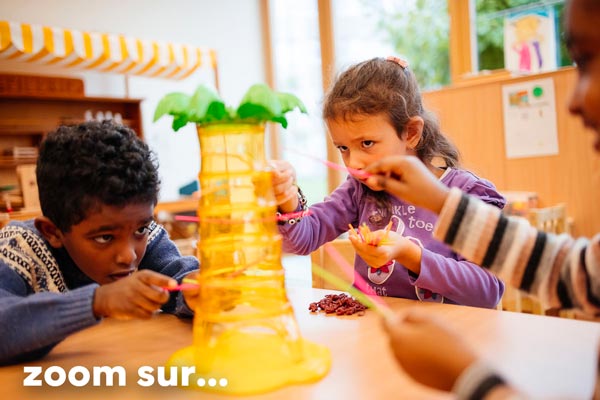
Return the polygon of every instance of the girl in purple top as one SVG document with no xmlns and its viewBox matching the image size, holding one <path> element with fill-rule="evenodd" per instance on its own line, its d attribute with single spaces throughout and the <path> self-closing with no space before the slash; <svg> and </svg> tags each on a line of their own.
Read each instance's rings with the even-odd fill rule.
<svg viewBox="0 0 600 400">
<path fill-rule="evenodd" d="M 355 227 L 365 224 L 376 234 L 381 234 L 391 220 L 391 229 L 382 248 L 386 250 L 376 258 L 356 247 L 355 272 L 365 279 L 374 293 L 380 295 L 493 308 L 501 299 L 504 289 L 504 284 L 492 274 L 458 256 L 450 248 L 434 239 L 432 233 L 437 216 L 428 210 L 413 206 L 382 191 L 370 188 L 358 174 L 350 177 L 322 202 L 310 206 L 310 214 L 300 219 L 291 219 L 279 226 L 283 237 L 283 250 L 297 254 L 308 254 L 347 231 L 349 224 Z M 338 148 L 347 167 L 360 170 L 387 155 L 415 155 L 447 186 L 456 187 L 502 209 L 506 201 L 496 190 L 493 184 L 457 167 L 458 163 L 458 151 L 441 132 L 435 117 L 423 108 L 420 91 L 415 78 L 405 62 L 394 57 L 372 59 L 353 66 L 339 76 L 324 100 L 324 118 L 334 145 Z M 273 180 L 274 190 L 280 212 L 287 213 L 302 210 L 306 203 L 296 185 L 294 168 L 286 161 L 276 161 Z M 434 157 L 443 161 L 444 168 L 435 167 L 432 162 Z"/>
</svg>

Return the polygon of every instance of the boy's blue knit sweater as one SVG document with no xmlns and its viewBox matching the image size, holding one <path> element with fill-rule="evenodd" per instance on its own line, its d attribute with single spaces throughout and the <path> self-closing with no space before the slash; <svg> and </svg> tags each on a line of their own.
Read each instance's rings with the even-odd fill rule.
<svg viewBox="0 0 600 400">
<path fill-rule="evenodd" d="M 23 222 L 14 221 L 0 231 L 0 365 L 27 361 L 44 356 L 57 344 L 69 335 L 100 322 L 94 315 L 92 305 L 94 293 L 98 285 L 80 271 L 64 248 L 53 249 L 34 226 L 33 220 Z M 185 275 L 199 267 L 198 259 L 191 257 L 182 257 L 162 226 L 152 223 L 146 251 L 138 269 L 149 269 L 174 278 L 180 282 Z M 163 311 L 182 316 L 193 315 L 180 292 L 174 292 L 168 302 L 161 307 Z"/>
</svg>

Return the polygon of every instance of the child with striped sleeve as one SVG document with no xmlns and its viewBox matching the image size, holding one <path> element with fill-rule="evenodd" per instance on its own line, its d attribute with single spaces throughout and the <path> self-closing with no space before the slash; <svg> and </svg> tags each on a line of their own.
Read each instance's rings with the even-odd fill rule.
<svg viewBox="0 0 600 400">
<path fill-rule="evenodd" d="M 396 156 L 380 160 L 365 170 L 376 175 L 368 178 L 368 183 L 416 205 L 440 213 L 433 235 L 468 259 L 490 270 L 523 290 L 537 295 L 545 308 L 575 308 L 591 316 L 600 316 L 600 233 L 590 239 L 542 233 L 530 226 L 526 220 L 502 215 L 500 211 L 472 197 L 443 185 L 414 157 Z M 401 317 L 396 324 L 387 327 L 396 359 L 409 375 L 421 383 L 441 390 L 453 390 L 459 399 L 524 398 L 504 378 L 483 363 L 465 342 L 442 323 L 420 312 L 414 311 Z M 578 68 L 578 78 L 569 106 L 570 112 L 582 118 L 583 122 L 595 132 L 594 148 L 600 152 L 600 17 L 600 0 L 571 0 L 566 3 L 565 30 L 569 51 Z M 594 398 L 600 398 L 599 384 L 597 379 Z M 379 248 L 371 246 L 365 250 L 376 252 Z M 435 346 L 435 352 L 430 351 L 431 346 Z"/>
</svg>

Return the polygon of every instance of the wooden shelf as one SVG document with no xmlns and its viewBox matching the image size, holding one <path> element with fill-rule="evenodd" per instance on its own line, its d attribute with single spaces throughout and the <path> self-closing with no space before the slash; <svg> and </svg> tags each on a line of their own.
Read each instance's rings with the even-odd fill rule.
<svg viewBox="0 0 600 400">
<path fill-rule="evenodd" d="M 59 123 L 59 118 L 43 118 L 45 119 L 37 118 L 2 118 L 0 121 L 0 135 L 41 134 L 53 130 Z"/>
<path fill-rule="evenodd" d="M 0 183 L 21 186 L 16 171 L 19 166 L 26 164 L 35 164 L 38 157 L 15 157 L 8 152 L 17 147 L 38 147 L 46 134 L 54 130 L 60 125 L 68 125 L 82 123 L 91 114 L 94 118 L 100 111 L 104 114 L 110 111 L 113 115 L 120 114 L 122 123 L 133 129 L 139 136 L 143 138 L 141 118 L 141 99 L 132 99 L 101 97 L 84 97 L 78 93 L 68 97 L 54 93 L 41 92 L 33 94 L 6 93 L 0 93 Z M 35 76 L 36 77 L 18 76 L 22 80 L 32 79 L 32 84 L 37 83 L 37 87 L 46 89 L 56 87 L 43 82 L 51 83 L 56 78 Z"/>
<path fill-rule="evenodd" d="M 0 94 L 0 98 L 5 99 L 33 101 L 47 101 L 52 102 L 75 103 L 96 103 L 100 102 L 109 103 L 128 104 L 137 105 L 144 99 L 134 98 L 102 97 L 75 96 L 71 97 L 66 97 L 47 95 L 26 95 L 4 94 Z"/>
<path fill-rule="evenodd" d="M 53 130 L 61 124 L 74 124 L 84 122 L 87 114 L 91 114 L 93 118 L 100 112 L 105 113 L 109 111 L 114 115 L 120 114 L 122 123 L 132 128 L 139 136 L 143 137 L 140 105 L 142 100 L 137 99 L 93 98 L 59 98 L 55 99 L 42 97 L 10 96 L 0 96 L 0 135 L 44 134 Z"/>
<path fill-rule="evenodd" d="M 17 157 L 17 158 L 10 156 L 0 156 L 0 168 L 11 168 L 15 167 L 19 165 L 28 164 L 35 164 L 37 161 L 37 157 Z"/>
</svg>

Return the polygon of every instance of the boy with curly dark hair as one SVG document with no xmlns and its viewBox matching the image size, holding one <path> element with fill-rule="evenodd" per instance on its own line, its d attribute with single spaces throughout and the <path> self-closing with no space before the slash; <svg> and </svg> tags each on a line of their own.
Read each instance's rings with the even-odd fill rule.
<svg viewBox="0 0 600 400">
<path fill-rule="evenodd" d="M 130 128 L 107 121 L 94 122 L 71 126 L 61 126 L 42 142 L 36 170 L 42 215 L 30 221 L 13 221 L 0 231 L 0 349 L 0 364 L 16 363 L 44 356 L 58 343 L 71 334 L 99 323 L 103 317 L 126 318 L 150 318 L 157 309 L 183 316 L 191 316 L 195 299 L 194 293 L 169 293 L 164 287 L 174 286 L 190 273 L 196 275 L 199 265 L 195 257 L 182 257 L 165 230 L 153 221 L 153 211 L 158 199 L 159 185 L 158 166 L 152 151 Z"/>
</svg>

